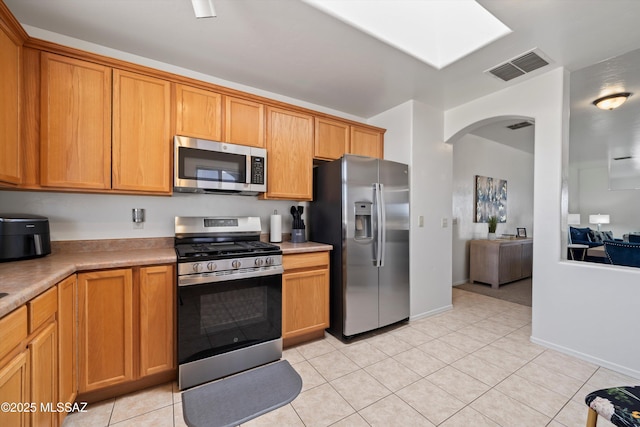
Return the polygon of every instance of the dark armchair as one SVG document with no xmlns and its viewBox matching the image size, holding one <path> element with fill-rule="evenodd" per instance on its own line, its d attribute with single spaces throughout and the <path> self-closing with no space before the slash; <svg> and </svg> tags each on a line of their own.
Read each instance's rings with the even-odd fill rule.
<svg viewBox="0 0 640 427">
<path fill-rule="evenodd" d="M 623 242 L 606 240 L 604 242 L 605 253 L 611 264 L 616 265 L 636 267 L 640 267 L 640 243 Z"/>
</svg>

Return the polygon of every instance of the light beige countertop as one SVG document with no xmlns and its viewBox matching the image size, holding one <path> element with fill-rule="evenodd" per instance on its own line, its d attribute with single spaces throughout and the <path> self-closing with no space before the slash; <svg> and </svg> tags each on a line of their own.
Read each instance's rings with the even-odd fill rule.
<svg viewBox="0 0 640 427">
<path fill-rule="evenodd" d="M 176 263 L 176 256 L 172 239 L 129 239 L 101 241 L 52 242 L 52 254 L 40 258 L 0 263 L 0 292 L 9 294 L 0 299 L 0 318 L 19 307 L 72 274 L 83 271 L 161 264 Z M 331 245 L 311 242 L 299 243 L 284 242 L 275 244 L 280 246 L 284 254 L 292 254 L 333 250 Z"/>
<path fill-rule="evenodd" d="M 330 251 L 334 248 L 332 245 L 307 241 L 303 243 L 293 243 L 289 241 L 285 241 L 280 243 L 272 243 L 278 245 L 282 249 L 283 255 L 292 254 L 314 252 Z"/>
</svg>

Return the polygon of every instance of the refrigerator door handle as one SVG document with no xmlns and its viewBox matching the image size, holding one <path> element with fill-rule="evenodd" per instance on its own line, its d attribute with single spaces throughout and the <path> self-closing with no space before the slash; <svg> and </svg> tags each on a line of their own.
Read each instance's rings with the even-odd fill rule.
<svg viewBox="0 0 640 427">
<path fill-rule="evenodd" d="M 381 216 L 379 227 L 380 257 L 379 266 L 383 267 L 384 265 L 386 249 L 386 215 L 384 191 L 384 184 L 378 183 L 379 189 L 379 209 Z"/>
<path fill-rule="evenodd" d="M 383 221 L 382 214 L 383 216 L 382 201 L 381 188 L 379 183 L 374 183 L 374 197 L 376 212 L 376 249 L 374 266 L 378 267 L 382 266 L 382 261 L 383 229 Z"/>
</svg>

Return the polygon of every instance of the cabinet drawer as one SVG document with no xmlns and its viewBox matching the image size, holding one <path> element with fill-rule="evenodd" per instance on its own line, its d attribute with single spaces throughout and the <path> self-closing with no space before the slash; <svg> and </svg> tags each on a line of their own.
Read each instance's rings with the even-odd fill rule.
<svg viewBox="0 0 640 427">
<path fill-rule="evenodd" d="M 27 303 L 29 310 L 29 333 L 33 332 L 52 316 L 57 312 L 57 287 L 52 287 L 52 288 Z"/>
<path fill-rule="evenodd" d="M 27 337 L 27 310 L 26 306 L 22 306 L 0 319 L 0 359 L 3 358 L 23 340 Z"/>
<path fill-rule="evenodd" d="M 296 269 L 322 266 L 328 266 L 329 260 L 328 252 L 311 252 L 313 253 L 292 254 L 283 256 L 283 267 L 285 271 Z"/>
</svg>

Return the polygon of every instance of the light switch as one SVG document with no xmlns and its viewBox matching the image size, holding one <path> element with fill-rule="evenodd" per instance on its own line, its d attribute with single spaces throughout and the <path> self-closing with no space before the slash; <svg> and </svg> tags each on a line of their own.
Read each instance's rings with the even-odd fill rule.
<svg viewBox="0 0 640 427">
<path fill-rule="evenodd" d="M 420 227 L 424 227 L 424 216 L 420 215 L 418 221 L 418 226 Z"/>
<path fill-rule="evenodd" d="M 447 228 L 448 226 L 448 219 L 446 218 L 442 218 L 441 221 L 441 227 L 443 228 Z"/>
</svg>

